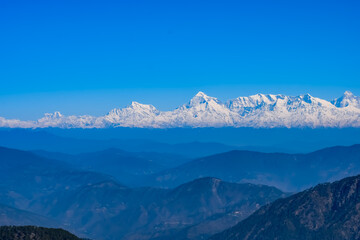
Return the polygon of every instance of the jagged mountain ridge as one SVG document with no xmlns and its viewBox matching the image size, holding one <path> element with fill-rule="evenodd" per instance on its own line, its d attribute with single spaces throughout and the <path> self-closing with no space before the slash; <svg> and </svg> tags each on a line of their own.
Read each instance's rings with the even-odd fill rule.
<svg viewBox="0 0 360 240">
<path fill-rule="evenodd" d="M 250 151 L 242 151 L 236 150 L 195 159 L 187 162 L 177 167 L 165 170 L 150 176 L 148 183 L 152 183 L 153 186 L 172 187 L 203 176 L 211 176 L 232 182 L 246 182 L 257 183 L 273 186 L 286 191 L 295 192 L 303 190 L 321 182 L 333 181 L 360 173 L 360 145 L 356 145 L 345 147 L 339 146 L 322 149 L 314 152 L 303 154 L 265 153 Z"/>
<path fill-rule="evenodd" d="M 52 223 L 49 219 L 55 219 L 53 226 L 62 227 L 79 235 L 93 239 L 121 239 L 126 240 L 151 239 L 162 236 L 167 237 L 175 233 L 181 232 L 181 236 L 189 235 L 188 239 L 197 240 L 229 228 L 248 216 L 261 206 L 287 195 L 280 190 L 272 187 L 261 185 L 232 183 L 209 177 L 197 179 L 172 189 L 165 189 L 149 187 L 131 188 L 125 186 L 109 175 L 93 172 L 87 172 L 76 168 L 64 161 L 42 157 L 30 152 L 0 147 L 0 225 L 8 224 L 19 225 L 30 223 L 48 227 Z M 122 152 L 111 150 L 95 154 L 97 159 Z M 91 154 L 81 155 L 83 161 L 91 161 Z M 208 227 L 215 224 L 216 228 Z"/>
<path fill-rule="evenodd" d="M 360 97 L 355 96 L 347 90 L 342 97 L 329 101 L 314 97 L 308 94 L 293 97 L 284 95 L 262 94 L 253 95 L 248 97 L 239 97 L 228 101 L 224 103 L 216 98 L 208 96 L 202 92 L 197 93 L 189 102 L 172 111 L 161 111 L 150 105 L 133 102 L 128 107 L 114 109 L 104 116 L 97 117 L 85 115 L 83 116 L 65 116 L 58 112 L 52 113 L 48 113 L 42 118 L 36 121 L 23 121 L 15 119 L 7 119 L 0 117 L 0 127 L 19 128 L 44 128 L 48 127 L 67 128 L 97 128 L 120 127 L 159 128 L 194 127 L 249 127 L 262 128 L 285 127 L 289 128 L 298 127 L 309 127 L 313 128 L 322 127 L 332 127 L 336 128 L 349 127 L 360 127 Z"/>
<path fill-rule="evenodd" d="M 261 208 L 249 217 L 235 226 L 221 233 L 215 235 L 208 240 L 274 240 L 272 239 L 283 240 L 291 239 L 294 240 L 315 240 L 319 239 L 326 240 L 355 240 L 360 239 L 359 223 L 360 215 L 359 207 L 360 199 L 360 176 L 346 178 L 336 182 L 321 184 L 307 190 L 283 199 L 278 200 Z"/>
<path fill-rule="evenodd" d="M 243 184 L 225 182 L 217 178 L 206 177 L 189 182 L 172 189 L 166 189 L 146 187 L 142 188 L 127 188 L 113 181 L 106 181 L 95 184 L 83 186 L 67 197 L 61 199 L 49 214 L 53 218 L 60 219 L 65 223 L 83 233 L 92 239 L 105 239 L 110 240 L 115 239 L 130 240 L 181 239 L 196 240 L 205 239 L 215 233 L 220 232 L 236 224 L 264 205 L 277 199 L 288 195 L 273 187 L 263 185 Z"/>
</svg>

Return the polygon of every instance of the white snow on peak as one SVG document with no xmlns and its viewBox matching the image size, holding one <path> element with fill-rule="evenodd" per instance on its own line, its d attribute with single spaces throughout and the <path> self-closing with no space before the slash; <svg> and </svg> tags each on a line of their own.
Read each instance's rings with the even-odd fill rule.
<svg viewBox="0 0 360 240">
<path fill-rule="evenodd" d="M 168 112 L 163 115 L 165 118 L 170 120 L 171 126 L 178 127 L 182 127 L 186 126 L 193 127 L 226 126 L 230 126 L 234 125 L 233 118 L 235 114 L 215 97 L 211 97 L 202 92 L 199 92 L 186 104 L 182 106 L 171 112 Z"/>
<path fill-rule="evenodd" d="M 141 110 L 139 109 L 145 110 L 145 109 L 153 111 L 153 110 L 157 110 L 156 109 L 154 106 L 146 104 L 142 104 L 135 101 L 132 101 L 130 105 L 129 104 L 128 108 L 137 109 Z"/>
<path fill-rule="evenodd" d="M 161 128 L 186 127 L 224 127 L 228 126 L 237 127 L 249 127 L 262 128 L 285 127 L 291 128 L 296 127 L 360 127 L 360 98 L 348 91 L 340 97 L 330 102 L 307 94 L 296 96 L 288 96 L 279 94 L 275 95 L 271 94 L 258 94 L 246 97 L 239 97 L 223 103 L 216 98 L 209 96 L 202 92 L 198 92 L 189 102 L 172 111 L 160 111 L 151 105 L 133 102 L 128 106 L 124 108 L 116 108 L 112 110 L 104 116 L 97 117 L 93 116 L 67 116 L 63 115 L 59 112 L 49 113 L 36 121 L 23 121 L 15 119 L 7 119 L 0 116 L 0 127 L 21 128 L 44 128 L 48 127 L 69 128 L 97 128 L 120 127 Z"/>
<path fill-rule="evenodd" d="M 266 94 L 268 95 L 262 94 L 258 94 L 247 97 L 239 97 L 235 99 L 227 101 L 226 105 L 232 110 L 235 111 L 242 111 L 248 109 L 254 108 L 258 108 L 262 106 L 267 105 L 275 104 L 278 99 L 282 99 L 285 97 L 282 95 L 278 95 Z"/>
<path fill-rule="evenodd" d="M 152 105 L 143 104 L 133 101 L 130 105 L 125 108 L 115 109 L 111 110 L 107 115 L 102 118 L 105 126 L 112 125 L 116 126 L 133 127 L 137 127 L 147 126 L 153 124 L 155 124 L 154 119 L 160 112 Z"/>
<path fill-rule="evenodd" d="M 339 98 L 337 98 L 330 102 L 332 103 L 332 104 L 339 108 L 350 107 L 360 108 L 360 97 L 355 96 L 352 92 L 348 91 L 345 91 L 343 95 Z"/>
<path fill-rule="evenodd" d="M 353 97 L 354 97 L 354 94 L 350 91 L 345 91 L 344 94 L 344 96 Z"/>
<path fill-rule="evenodd" d="M 189 108 L 190 107 L 195 107 L 203 104 L 208 105 L 210 104 L 213 105 L 219 104 L 220 102 L 217 98 L 211 97 L 200 91 L 191 99 L 189 103 L 184 105 L 184 106 Z"/>
<path fill-rule="evenodd" d="M 204 92 L 200 91 L 193 97 L 203 97 L 204 98 L 208 97 Z"/>
<path fill-rule="evenodd" d="M 44 114 L 44 118 L 51 119 L 61 118 L 64 116 L 59 112 L 57 111 L 53 113 L 46 113 Z"/>
</svg>

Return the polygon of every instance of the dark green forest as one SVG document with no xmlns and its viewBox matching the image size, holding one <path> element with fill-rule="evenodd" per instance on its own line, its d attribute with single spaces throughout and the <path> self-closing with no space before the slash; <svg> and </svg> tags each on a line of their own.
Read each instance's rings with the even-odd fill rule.
<svg viewBox="0 0 360 240">
<path fill-rule="evenodd" d="M 31 226 L 0 226 L 0 240 L 79 240 L 81 239 L 72 234 L 62 229 L 48 228 L 39 227 Z"/>
</svg>

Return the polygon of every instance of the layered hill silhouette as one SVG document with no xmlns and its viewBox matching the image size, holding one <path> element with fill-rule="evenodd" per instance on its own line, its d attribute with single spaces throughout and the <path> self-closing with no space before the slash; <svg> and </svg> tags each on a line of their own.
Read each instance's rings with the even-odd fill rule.
<svg viewBox="0 0 360 240">
<path fill-rule="evenodd" d="M 74 167 L 86 171 L 96 171 L 114 176 L 121 182 L 129 186 L 175 187 L 198 178 L 211 176 L 231 182 L 249 182 L 257 184 L 264 184 L 277 187 L 285 191 L 292 192 L 303 190 L 322 182 L 332 181 L 360 173 L 360 144 L 347 147 L 332 147 L 305 154 L 264 153 L 260 152 L 237 150 L 213 155 L 192 160 L 184 158 L 178 155 L 170 154 L 144 152 L 140 153 L 128 152 L 117 149 L 108 149 L 103 151 L 74 155 L 46 152 L 34 152 L 46 157 L 52 158 L 70 163 Z"/>
<path fill-rule="evenodd" d="M 111 176 L 99 173 L 84 171 L 76 169 L 61 161 L 47 159 L 28 152 L 5 148 L 0 147 L 0 202 L 10 206 L 35 212 L 41 215 L 46 215 L 47 211 L 54 205 L 59 197 L 67 195 L 70 192 L 82 186 L 107 180 L 114 179 Z"/>
<path fill-rule="evenodd" d="M 238 148 L 230 145 L 213 142 L 199 142 L 197 141 L 181 143 L 165 143 L 153 140 L 149 135 L 160 135 L 165 133 L 154 132 L 150 130 L 140 129 L 114 129 L 116 136 L 121 135 L 127 136 L 138 135 L 136 139 L 127 138 L 99 139 L 94 139 L 91 137 L 78 139 L 77 136 L 82 135 L 86 135 L 86 130 L 80 129 L 81 130 L 70 129 L 63 132 L 71 135 L 71 137 L 54 134 L 49 130 L 45 131 L 17 129 L 0 129 L 0 146 L 29 151 L 38 151 L 38 150 L 50 152 L 65 153 L 74 155 L 91 152 L 102 151 L 113 148 L 120 149 L 127 152 L 145 153 L 154 153 L 168 155 L 177 155 L 177 157 L 183 156 L 187 158 L 192 158 L 224 152 L 236 149 Z M 169 137 L 174 139 L 179 137 L 183 130 L 175 131 L 171 132 Z M 100 135 L 109 133 L 104 129 L 99 132 Z M 151 139 L 143 139 L 145 135 Z M 188 132 L 184 132 L 183 135 L 188 135 Z M 141 132 L 136 134 L 137 130 Z M 148 131 L 147 133 L 142 131 Z"/>
<path fill-rule="evenodd" d="M 32 152 L 40 156 L 65 162 L 75 168 L 85 171 L 94 171 L 99 172 L 113 176 L 122 183 L 128 186 L 139 186 L 143 185 L 145 180 L 144 177 L 151 174 L 157 173 L 168 168 L 175 167 L 189 161 L 189 159 L 176 154 L 149 152 L 129 152 L 114 148 L 113 148 L 100 151 L 73 155 L 55 152 L 39 151 L 34 151 Z"/>
<path fill-rule="evenodd" d="M 114 148 L 129 152 L 153 152 L 180 155 L 189 158 L 195 158 L 207 156 L 234 150 L 247 150 L 263 152 L 305 153 L 331 146 L 349 146 L 360 142 L 360 128 L 318 128 L 314 129 L 306 128 L 274 128 L 270 129 L 252 128 L 199 128 L 195 129 L 189 128 L 156 129 L 132 128 L 90 129 L 61 129 L 57 128 L 39 129 L 0 129 L 0 146 L 30 151 L 39 150 L 72 154 L 78 154 L 88 152 L 102 151 L 107 149 Z"/>
<path fill-rule="evenodd" d="M 271 240 L 275 239 L 282 240 L 301 240 L 305 239 L 312 240 L 320 239 L 327 240 L 353 240 L 360 239 L 360 228 L 359 224 L 360 214 L 359 208 L 360 202 L 360 176 L 346 178 L 333 183 L 322 184 L 284 199 L 280 199 L 271 204 L 263 207 L 246 219 L 235 226 L 210 238 L 210 240 Z"/>
<path fill-rule="evenodd" d="M 65 161 L 45 158 L 29 152 L 5 148 L 0 148 L 0 187 L 1 191 L 0 202 L 10 206 L 52 219 L 56 219 L 60 226 L 85 237 L 108 239 L 148 239 L 174 236 L 174 232 L 185 235 L 192 239 L 200 239 L 225 229 L 235 224 L 249 215 L 261 206 L 287 194 L 273 187 L 258 185 L 229 183 L 213 178 L 202 178 L 173 189 L 162 189 L 150 187 L 136 188 L 126 187 L 111 176 L 106 174 L 86 171 L 76 168 L 71 163 L 71 157 Z M 116 161 L 110 157 L 114 153 L 124 153 L 112 150 L 110 156 L 101 152 L 100 156 L 104 156 L 116 166 Z M 84 162 L 87 158 L 91 162 L 99 158 L 96 152 L 95 157 L 83 158 Z M 213 231 L 208 231 L 209 227 L 214 225 Z M 16 218 L 20 219 L 22 215 L 18 214 Z M 0 224 L 9 224 L 5 221 Z"/>
<path fill-rule="evenodd" d="M 228 183 L 214 178 L 201 178 L 172 189 L 142 188 L 129 189 L 111 181 L 104 182 L 80 188 L 72 195 L 58 203 L 49 214 L 56 219 L 60 219 L 79 230 L 92 233 L 91 238 L 112 239 L 144 239 L 171 238 L 180 234 L 188 239 L 201 239 L 235 224 L 249 215 L 261 206 L 286 195 L 276 188 L 260 185 Z"/>
<path fill-rule="evenodd" d="M 165 239 L 204 239 L 235 225 L 245 219 L 262 206 L 289 195 L 274 187 L 260 185 L 260 183 L 278 186 L 287 189 L 305 188 L 322 182 L 335 180 L 345 176 L 354 175 L 359 171 L 360 144 L 348 147 L 333 147 L 306 154 L 265 153 L 246 151 L 232 151 L 193 160 L 174 168 L 163 170 L 154 168 L 169 160 L 168 154 L 127 152 L 116 149 L 73 155 L 40 151 L 35 153 L 0 147 L 0 201 L 1 205 L 0 209 L 6 217 L 0 218 L 0 224 L 24 225 L 31 221 L 41 226 L 49 226 L 50 223 L 75 233 L 79 236 L 95 239 L 123 239 L 127 240 L 144 239 L 160 240 Z M 145 187 L 132 188 L 125 185 L 109 174 L 111 168 L 119 170 L 118 174 L 128 171 L 138 175 L 145 174 Z M 346 196 L 350 194 L 345 188 L 342 192 Z M 305 202 L 301 207 L 307 207 L 310 203 Z M 321 201 L 325 201 L 328 195 L 324 195 Z M 158 188 L 153 186 L 165 186 L 169 188 Z M 152 175 L 151 171 L 161 171 Z M 173 162 L 184 160 L 180 158 Z M 357 190 L 351 184 L 351 189 Z M 304 199 L 311 198 L 305 195 Z M 148 174 L 147 169 L 152 169 Z"/>
<path fill-rule="evenodd" d="M 278 187 L 283 190 L 292 192 L 306 189 L 319 183 L 337 180 L 348 176 L 352 176 L 360 173 L 360 145 L 355 145 L 348 147 L 332 147 L 306 154 L 265 153 L 248 151 L 232 151 L 196 159 L 175 168 L 166 170 L 153 176 L 151 180 L 153 185 L 157 186 L 170 187 L 175 186 L 200 177 L 211 176 L 232 182 L 246 182 L 259 183 Z"/>
</svg>

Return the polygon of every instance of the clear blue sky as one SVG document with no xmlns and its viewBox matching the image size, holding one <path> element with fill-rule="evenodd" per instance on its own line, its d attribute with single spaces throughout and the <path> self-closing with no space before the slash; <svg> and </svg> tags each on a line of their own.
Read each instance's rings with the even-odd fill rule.
<svg viewBox="0 0 360 240">
<path fill-rule="evenodd" d="M 0 5 L 0 116 L 24 119 L 40 118 L 43 113 L 58 110 L 66 114 L 87 114 L 102 115 L 112 108 L 125 106 L 132 100 L 152 104 L 162 110 L 172 109 L 185 102 L 200 89 L 223 100 L 256 93 L 281 93 L 293 95 L 307 93 L 328 99 L 341 95 L 347 89 L 360 96 L 360 1 L 319 1 L 313 0 L 285 1 L 225 1 L 185 1 L 143 1 L 131 0 L 109 1 L 29 1 L 1 0 Z"/>
</svg>

